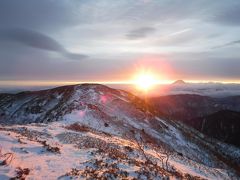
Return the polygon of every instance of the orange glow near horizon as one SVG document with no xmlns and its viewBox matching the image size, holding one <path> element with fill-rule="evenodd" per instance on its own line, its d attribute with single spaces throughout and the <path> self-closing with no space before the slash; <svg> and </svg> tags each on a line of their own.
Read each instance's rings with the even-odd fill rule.
<svg viewBox="0 0 240 180">
<path fill-rule="evenodd" d="M 68 85 L 79 84 L 88 83 L 107 84 L 121 84 L 136 85 L 136 79 L 138 82 L 137 77 L 136 75 L 135 78 L 133 80 L 123 81 L 16 81 L 0 81 L 0 86 L 42 86 L 59 86 Z M 192 83 L 207 83 L 211 82 L 214 83 L 233 84 L 240 84 L 240 80 L 223 80 L 225 81 L 215 80 L 210 81 L 208 80 L 184 80 L 185 82 Z M 158 79 L 154 76 L 153 75 L 154 83 L 152 84 L 170 84 L 174 82 L 176 80 L 166 80 Z M 145 79 L 143 78 L 138 78 L 141 79 Z"/>
<path fill-rule="evenodd" d="M 129 68 L 115 72 L 114 76 L 110 76 L 105 74 L 101 74 L 103 75 L 94 77 L 96 78 L 86 79 L 79 81 L 75 79 L 71 81 L 65 80 L 58 81 L 42 79 L 43 80 L 0 80 L 0 88 L 5 87 L 24 87 L 59 86 L 79 84 L 87 83 L 92 84 L 118 85 L 129 85 L 136 88 L 136 90 L 143 90 L 145 91 L 154 89 L 154 85 L 165 85 L 173 83 L 177 80 L 181 79 L 188 83 L 209 83 L 209 82 L 213 83 L 234 84 L 240 84 L 240 78 L 232 79 L 218 79 L 214 78 L 202 79 L 204 77 L 192 76 L 189 80 L 189 76 L 185 75 L 181 72 L 179 72 L 171 66 L 171 64 L 167 58 L 163 56 L 151 55 L 152 56 L 147 55 L 149 56 L 145 56 L 131 60 L 135 62 L 134 64 L 130 64 Z M 90 80 L 94 79 L 96 80 Z"/>
<path fill-rule="evenodd" d="M 0 87 L 8 86 L 13 87 L 35 86 L 60 86 L 78 84 L 88 83 L 107 84 L 126 84 L 136 86 L 136 81 L 144 80 L 153 78 L 153 80 L 149 80 L 154 82 L 151 84 L 160 84 L 158 85 L 165 84 L 170 84 L 174 82 L 176 80 L 170 80 L 164 79 L 166 80 L 160 79 L 156 79 L 158 78 L 154 76 L 150 77 L 143 77 L 138 74 L 139 76 L 136 75 L 134 79 L 126 81 L 16 81 L 10 80 L 12 81 L 0 81 Z M 233 84 L 240 84 L 240 80 L 223 80 L 225 81 L 215 80 L 210 81 L 208 80 L 184 80 L 185 82 L 192 83 L 207 83 L 211 82 L 214 83 Z"/>
</svg>

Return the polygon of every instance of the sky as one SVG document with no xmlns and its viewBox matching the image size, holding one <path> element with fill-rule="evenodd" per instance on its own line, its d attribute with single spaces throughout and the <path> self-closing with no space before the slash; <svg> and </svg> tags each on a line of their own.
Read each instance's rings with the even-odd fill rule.
<svg viewBox="0 0 240 180">
<path fill-rule="evenodd" d="M 219 0 L 215 1 L 203 0 L 118 0 L 21 0 L 0 0 L 0 85 L 6 83 L 31 83 L 76 82 L 128 82 L 138 71 L 152 71 L 162 82 L 180 79 L 195 81 L 211 81 L 240 82 L 240 1 L 234 0 Z"/>
</svg>

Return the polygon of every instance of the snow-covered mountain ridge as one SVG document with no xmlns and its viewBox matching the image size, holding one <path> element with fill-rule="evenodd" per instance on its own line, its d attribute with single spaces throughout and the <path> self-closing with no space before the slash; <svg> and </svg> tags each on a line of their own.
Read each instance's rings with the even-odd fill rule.
<svg viewBox="0 0 240 180">
<path fill-rule="evenodd" d="M 210 179 L 239 179 L 240 150 L 236 148 L 208 138 L 200 133 L 179 123 L 157 117 L 152 107 L 148 107 L 141 99 L 127 92 L 110 88 L 106 86 L 94 84 L 83 84 L 56 88 L 48 90 L 15 94 L 0 94 L 0 120 L 1 124 L 0 133 L 0 139 L 3 153 L 11 153 L 15 156 L 8 166 L 0 167 L 0 178 L 13 177 L 17 167 L 29 168 L 30 172 L 26 176 L 31 179 L 43 179 L 47 177 L 51 179 L 61 178 L 66 179 L 70 177 L 79 178 L 86 178 L 139 179 L 160 179 L 166 177 L 177 179 L 201 178 Z M 40 161 L 36 164 L 31 163 Z"/>
</svg>

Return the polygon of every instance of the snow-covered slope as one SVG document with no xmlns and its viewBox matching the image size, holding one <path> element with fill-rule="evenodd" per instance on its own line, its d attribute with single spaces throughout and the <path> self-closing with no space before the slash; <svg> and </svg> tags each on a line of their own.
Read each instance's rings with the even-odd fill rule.
<svg viewBox="0 0 240 180">
<path fill-rule="evenodd" d="M 8 166 L 0 167 L 0 178 L 16 176 L 16 168 L 20 166 L 22 168 L 20 172 L 24 172 L 23 168 L 29 168 L 28 178 L 51 179 L 61 178 L 66 179 L 71 176 L 84 178 L 101 176 L 116 179 L 128 178 L 147 179 L 159 179 L 163 177 L 182 178 L 199 177 L 209 179 L 230 179 L 239 178 L 240 150 L 217 141 L 209 139 L 196 131 L 170 120 L 161 119 L 155 115 L 154 108 L 150 107 L 140 99 L 124 91 L 112 89 L 102 85 L 83 84 L 79 85 L 62 87 L 44 91 L 19 93 L 15 95 L 5 94 L 0 96 L 0 110 L 1 118 L 0 139 L 3 153 L 13 153 L 14 158 Z"/>
</svg>

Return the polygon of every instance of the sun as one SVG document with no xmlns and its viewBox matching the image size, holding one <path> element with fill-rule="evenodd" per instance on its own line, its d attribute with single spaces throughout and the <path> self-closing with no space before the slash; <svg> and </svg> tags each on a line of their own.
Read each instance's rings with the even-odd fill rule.
<svg viewBox="0 0 240 180">
<path fill-rule="evenodd" d="M 150 89 L 155 85 L 156 85 L 158 81 L 157 80 L 153 74 L 149 72 L 141 72 L 140 74 L 136 75 L 134 82 L 134 83 L 138 89 L 145 91 L 149 90 Z"/>
</svg>

